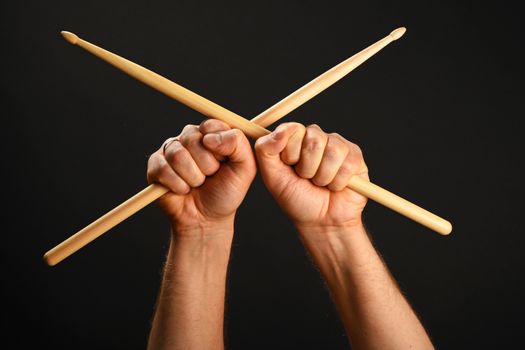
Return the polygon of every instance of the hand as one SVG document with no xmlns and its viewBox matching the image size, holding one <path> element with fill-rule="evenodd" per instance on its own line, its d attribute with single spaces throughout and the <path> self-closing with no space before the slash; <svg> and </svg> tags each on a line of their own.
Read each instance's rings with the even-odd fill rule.
<svg viewBox="0 0 525 350">
<path fill-rule="evenodd" d="M 325 134 L 318 125 L 303 126 L 297 123 L 285 123 L 276 128 L 274 132 L 258 139 L 255 145 L 256 156 L 263 179 L 267 187 L 281 207 L 290 217 L 298 228 L 337 227 L 350 227 L 362 225 L 361 216 L 368 199 L 346 187 L 351 177 L 355 175 L 368 179 L 367 169 L 360 148 L 337 134 Z"/>
<path fill-rule="evenodd" d="M 239 129 L 232 129 L 226 124 L 218 120 L 209 119 L 198 125 L 187 125 L 174 141 L 165 144 L 149 158 L 147 175 L 149 183 L 156 182 L 165 186 L 171 190 L 158 200 L 159 204 L 179 233 L 193 231 L 194 228 L 213 227 L 220 225 L 233 225 L 233 219 L 236 211 L 247 192 L 256 172 L 255 160 L 249 143 L 244 134 Z"/>
</svg>

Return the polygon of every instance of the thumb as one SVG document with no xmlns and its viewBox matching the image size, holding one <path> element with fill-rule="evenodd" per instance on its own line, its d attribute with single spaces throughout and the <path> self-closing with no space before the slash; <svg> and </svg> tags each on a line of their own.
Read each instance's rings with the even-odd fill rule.
<svg viewBox="0 0 525 350">
<path fill-rule="evenodd" d="M 249 167 L 254 167 L 254 160 L 250 145 L 243 132 L 238 129 L 231 129 L 228 130 L 210 133 L 204 135 L 202 141 L 204 146 L 213 153 L 224 156 L 229 158 L 229 162 L 235 172 L 236 171 Z"/>
<path fill-rule="evenodd" d="M 281 188 L 286 186 L 287 179 L 291 176 L 295 175 L 293 168 L 284 163 L 281 158 L 281 154 L 285 149 L 293 135 L 299 130 L 300 124 L 292 123 L 280 124 L 273 132 L 258 139 L 255 144 L 255 151 L 260 171 L 264 181 L 271 191 L 280 192 Z"/>
</svg>

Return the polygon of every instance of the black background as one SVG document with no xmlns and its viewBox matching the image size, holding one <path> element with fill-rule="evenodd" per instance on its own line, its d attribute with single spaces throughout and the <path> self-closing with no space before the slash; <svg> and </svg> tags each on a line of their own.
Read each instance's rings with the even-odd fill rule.
<svg viewBox="0 0 525 350">
<path fill-rule="evenodd" d="M 440 349 L 497 348 L 522 344 L 524 282 L 523 173 L 522 107 L 523 45 L 519 10 L 510 7 L 482 5 L 475 1 L 441 3 L 436 1 L 392 2 L 246 2 L 124 1 L 118 2 L 22 1 L 1 4 L 1 59 L 3 203 L 2 262 L 2 297 L 5 338 L 12 348 L 35 344 L 63 349 L 123 348 L 140 349 L 145 347 L 169 236 L 167 223 L 157 206 L 150 206 L 59 265 L 50 269 L 40 260 L 45 251 L 146 186 L 145 174 L 147 157 L 168 137 L 177 134 L 186 123 L 199 123 L 203 116 L 139 83 L 77 47 L 71 46 L 58 35 L 65 29 L 147 67 L 244 116 L 253 117 L 312 78 L 404 24 L 409 31 L 353 73 L 284 119 L 319 124 L 327 131 L 337 131 L 363 147 L 373 181 L 453 221 L 454 234 L 444 238 L 372 202 L 367 206 L 366 220 L 378 249 Z M 230 349 L 264 348 L 347 349 L 345 334 L 316 270 L 312 267 L 293 229 L 257 178 L 238 214 L 230 271 L 227 307 L 227 341 Z"/>
</svg>

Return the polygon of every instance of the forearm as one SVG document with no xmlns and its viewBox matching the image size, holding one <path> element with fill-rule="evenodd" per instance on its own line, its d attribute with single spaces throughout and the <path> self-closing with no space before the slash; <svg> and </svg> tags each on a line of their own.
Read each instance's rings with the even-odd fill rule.
<svg viewBox="0 0 525 350">
<path fill-rule="evenodd" d="M 195 228 L 200 232 L 188 234 L 177 232 L 173 235 L 166 263 L 163 280 L 148 345 L 148 349 L 224 349 L 223 333 L 225 284 L 233 230 L 233 224 L 220 227 L 207 227 Z"/>
<path fill-rule="evenodd" d="M 376 251 L 362 226 L 350 228 L 298 228 L 306 246 L 326 281 L 346 329 L 352 348 L 359 349 L 405 349 L 409 348 L 424 349 L 432 349 L 433 347 L 425 331 L 408 303 L 399 290 L 396 284 Z"/>
</svg>

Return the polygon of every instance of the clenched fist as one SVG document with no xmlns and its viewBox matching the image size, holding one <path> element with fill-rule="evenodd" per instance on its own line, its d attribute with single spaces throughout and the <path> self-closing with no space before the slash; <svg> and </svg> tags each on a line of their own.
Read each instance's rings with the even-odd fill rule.
<svg viewBox="0 0 525 350">
<path fill-rule="evenodd" d="M 158 182 L 171 190 L 159 199 L 159 204 L 169 218 L 179 234 L 200 227 L 218 227 L 223 224 L 231 224 L 236 211 L 246 194 L 256 172 L 256 165 L 250 145 L 244 134 L 239 129 L 232 129 L 226 124 L 219 120 L 209 119 L 198 125 L 187 125 L 177 137 L 168 140 L 149 158 L 147 174 L 149 183 Z"/>
<path fill-rule="evenodd" d="M 278 203 L 298 227 L 303 228 L 337 227 L 342 226 L 348 227 L 361 225 L 361 215 L 367 201 L 365 197 L 346 187 L 351 177 L 355 175 L 368 179 L 367 168 L 359 147 L 337 134 L 327 134 L 317 125 L 304 126 L 298 123 L 285 123 L 277 127 L 272 133 L 257 140 L 255 147 L 258 164 L 265 184 Z"/>
</svg>

